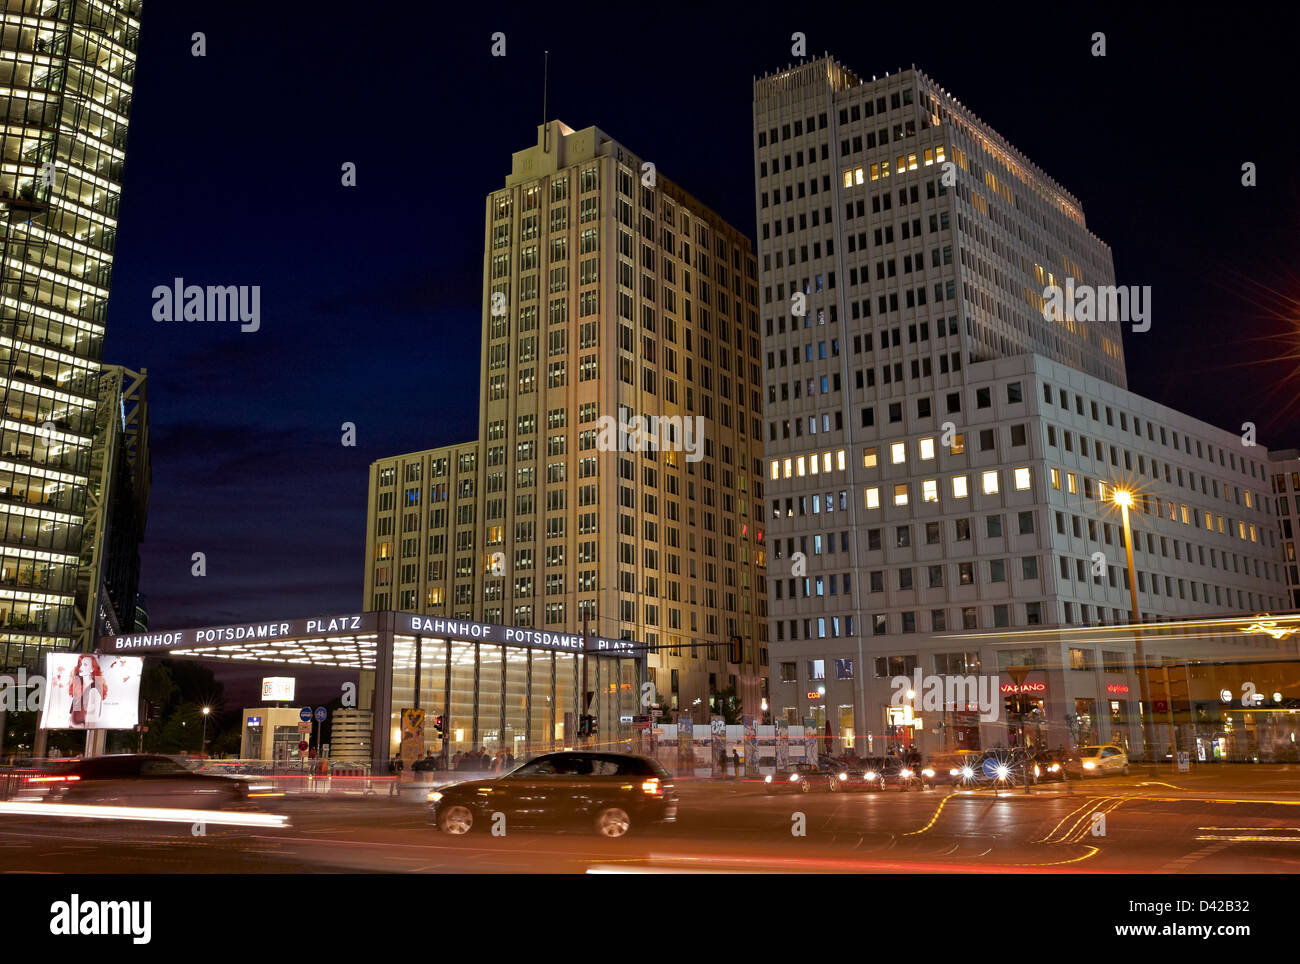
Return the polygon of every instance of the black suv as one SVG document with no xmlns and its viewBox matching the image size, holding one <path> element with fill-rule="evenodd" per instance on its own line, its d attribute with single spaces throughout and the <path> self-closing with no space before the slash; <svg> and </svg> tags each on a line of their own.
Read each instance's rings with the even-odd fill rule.
<svg viewBox="0 0 1300 964">
<path fill-rule="evenodd" d="M 619 837 L 644 824 L 676 821 L 678 799 L 670 774 L 656 761 L 646 757 L 617 753 L 574 751 L 550 753 L 535 758 L 501 776 L 455 784 L 428 793 L 430 822 L 445 834 L 461 835 L 478 826 L 489 827 L 497 813 L 503 814 L 508 828 L 518 827 L 539 828 L 590 827 L 603 836 Z"/>
</svg>

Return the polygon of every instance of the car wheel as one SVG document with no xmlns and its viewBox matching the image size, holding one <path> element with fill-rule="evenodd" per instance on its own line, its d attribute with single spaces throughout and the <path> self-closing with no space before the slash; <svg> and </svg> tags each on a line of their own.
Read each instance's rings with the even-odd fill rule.
<svg viewBox="0 0 1300 964">
<path fill-rule="evenodd" d="M 829 781 L 829 788 L 831 792 L 838 792 L 840 789 L 840 785 L 839 780 L 833 779 Z"/>
<path fill-rule="evenodd" d="M 1130 766 L 1126 763 L 1123 767 L 1121 772 L 1125 777 L 1129 776 L 1130 772 Z"/>
<path fill-rule="evenodd" d="M 800 791 L 804 793 L 810 792 L 811 786 L 809 782 L 805 779 L 800 781 L 799 786 Z"/>
<path fill-rule="evenodd" d="M 454 805 L 438 815 L 438 825 L 440 830 L 451 835 L 463 835 L 468 833 L 472 828 L 474 820 L 472 812 L 464 806 Z"/>
<path fill-rule="evenodd" d="M 611 838 L 617 838 L 626 835 L 630 829 L 630 818 L 622 808 L 610 807 L 602 810 L 598 815 L 596 821 L 596 830 L 600 835 Z"/>
</svg>

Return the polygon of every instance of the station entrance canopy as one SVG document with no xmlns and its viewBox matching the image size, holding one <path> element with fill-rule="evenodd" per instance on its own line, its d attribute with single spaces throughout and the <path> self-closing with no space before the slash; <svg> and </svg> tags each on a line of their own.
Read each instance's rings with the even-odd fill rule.
<svg viewBox="0 0 1300 964">
<path fill-rule="evenodd" d="M 632 641 L 408 613 L 371 612 L 261 621 L 100 637 L 96 645 L 100 652 L 260 664 L 293 665 L 358 673 L 363 708 L 372 711 L 372 742 L 375 763 L 385 764 L 398 739 L 393 723 L 402 707 L 421 707 L 446 716 L 450 748 L 486 745 L 523 754 L 574 741 L 573 721 L 589 713 L 599 718 L 601 735 L 611 741 L 622 738 L 623 718 L 640 711 L 635 702 L 646 676 L 645 647 Z"/>
</svg>

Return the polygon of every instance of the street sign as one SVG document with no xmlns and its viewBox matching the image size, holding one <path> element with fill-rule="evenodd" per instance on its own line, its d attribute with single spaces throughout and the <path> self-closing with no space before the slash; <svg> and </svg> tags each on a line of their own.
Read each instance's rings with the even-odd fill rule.
<svg viewBox="0 0 1300 964">
<path fill-rule="evenodd" d="M 300 752 L 305 752 L 308 748 L 308 743 L 304 741 L 300 741 L 298 744 L 298 748 Z"/>
<path fill-rule="evenodd" d="M 634 721 L 634 717 L 631 715 L 620 715 L 620 724 L 632 724 Z"/>
<path fill-rule="evenodd" d="M 317 707 L 315 711 L 315 721 L 323 723 L 327 718 L 327 712 L 326 708 L 322 706 L 323 707 Z"/>
<path fill-rule="evenodd" d="M 313 713 L 311 706 L 305 706 L 300 709 L 299 717 L 300 721 L 307 722 L 311 722 Z"/>
<path fill-rule="evenodd" d="M 310 733 L 312 729 L 312 723 L 308 721 L 309 722 L 298 722 L 298 731 L 301 733 Z"/>
</svg>

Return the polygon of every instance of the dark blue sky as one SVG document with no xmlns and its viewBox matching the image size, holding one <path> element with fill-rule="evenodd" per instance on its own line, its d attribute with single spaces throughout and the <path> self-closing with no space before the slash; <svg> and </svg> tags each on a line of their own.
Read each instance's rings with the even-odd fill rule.
<svg viewBox="0 0 1300 964">
<path fill-rule="evenodd" d="M 1284 351 L 1266 338 L 1287 328 L 1257 306 L 1273 298 L 1255 284 L 1300 297 L 1296 131 L 1290 103 L 1295 84 L 1296 13 L 1235 11 L 1214 20 L 1123 5 L 1076 13 L 1039 4 L 977 17 L 975 6 L 728 5 L 731 15 L 683 5 L 564 5 L 562 15 L 533 19 L 504 9 L 481 15 L 443 4 L 267 3 L 146 0 L 104 360 L 149 370 L 154 480 L 142 583 L 156 628 L 361 609 L 367 464 L 380 456 L 468 439 L 477 433 L 483 197 L 502 183 L 513 152 L 533 143 L 541 114 L 542 49 L 551 49 L 549 113 L 576 128 L 597 124 L 752 236 L 751 76 L 788 65 L 792 31 L 867 76 L 917 64 L 1082 200 L 1090 228 L 1113 247 L 1119 283 L 1153 285 L 1153 329 L 1125 337 L 1132 389 L 1228 428 L 1257 421 L 1262 443 L 1280 448 L 1300 443 L 1294 391 L 1267 387 L 1296 371 L 1295 360 L 1231 367 Z M 152 321 L 151 290 L 179 276 L 194 284 L 261 285 L 261 329 Z M 1242 162 L 1258 164 L 1259 187 L 1240 186 Z M 1107 34 L 1107 57 L 1088 53 L 1094 30 Z M 489 56 L 494 31 L 507 34 L 507 57 Z M 189 575 L 194 551 L 207 553 L 207 577 Z M 192 32 L 206 33 L 207 57 L 190 56 Z M 339 444 L 345 420 L 357 424 L 357 448 Z M 358 186 L 341 186 L 341 164 L 357 164 Z"/>
</svg>

